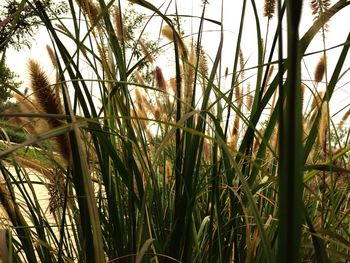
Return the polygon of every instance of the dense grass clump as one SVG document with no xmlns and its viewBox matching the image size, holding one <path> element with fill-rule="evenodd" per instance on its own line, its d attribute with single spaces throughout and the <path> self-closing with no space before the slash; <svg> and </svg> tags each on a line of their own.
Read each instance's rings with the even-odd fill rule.
<svg viewBox="0 0 350 263">
<path fill-rule="evenodd" d="M 69 1 L 70 17 L 49 19 L 40 1 L 24 1 L 38 15 L 50 34 L 53 44 L 46 49 L 55 72 L 53 81 L 35 59 L 28 62 L 30 89 L 26 94 L 16 91 L 17 107 L 2 114 L 10 118 L 3 124 L 27 136 L 18 142 L 4 141 L 0 146 L 2 225 L 8 231 L 7 256 L 13 262 L 347 262 L 350 258 L 348 154 L 349 150 L 349 131 L 345 125 L 350 111 L 346 111 L 340 123 L 334 123 L 329 108 L 338 82 L 346 72 L 343 68 L 347 57 L 350 37 L 345 40 L 333 71 L 327 69 L 327 48 L 322 49 L 312 82 L 301 79 L 301 63 L 312 40 L 320 33 L 325 40 L 329 19 L 350 5 L 349 1 L 339 0 L 333 6 L 327 1 L 311 1 L 314 22 L 303 36 L 299 36 L 299 23 L 301 15 L 301 1 L 265 1 L 264 7 L 256 6 L 255 1 L 241 0 L 241 17 L 235 47 L 236 51 L 232 67 L 222 74 L 224 22 L 206 18 L 207 1 L 203 1 L 199 26 L 191 41 L 182 32 L 181 13 L 170 14 L 144 0 L 130 1 L 161 21 L 159 40 L 152 42 L 146 36 L 148 22 L 135 14 L 130 15 L 119 1 Z M 255 37 L 257 53 L 254 80 L 248 79 L 242 39 L 248 34 L 244 31 L 245 17 L 248 7 L 254 11 Z M 220 34 L 215 57 L 209 58 L 202 42 L 204 22 L 218 25 Z M 266 40 L 262 40 L 261 21 L 267 21 Z M 161 57 L 166 55 L 169 65 L 160 65 Z M 48 196 L 45 204 L 41 199 L 38 189 Z M 315 87 L 325 83 L 324 93 Z M 221 77 L 231 84 L 226 90 Z M 270 22 L 273 18 L 277 21 L 276 29 Z M 75 44 L 68 48 L 68 41 Z"/>
</svg>

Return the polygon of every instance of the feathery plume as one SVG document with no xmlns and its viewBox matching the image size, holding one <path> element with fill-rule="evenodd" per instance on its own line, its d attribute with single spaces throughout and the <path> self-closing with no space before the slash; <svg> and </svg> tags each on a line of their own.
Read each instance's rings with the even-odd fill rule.
<svg viewBox="0 0 350 263">
<path fill-rule="evenodd" d="M 245 62 L 242 49 L 240 49 L 239 54 L 240 70 L 240 76 L 241 82 L 243 82 L 245 77 L 244 68 Z"/>
<path fill-rule="evenodd" d="M 250 93 L 250 88 L 251 90 L 250 83 L 248 83 L 247 88 L 247 94 L 248 94 L 246 98 L 246 104 L 247 110 L 249 113 L 252 109 L 253 101 L 253 97 Z"/>
<path fill-rule="evenodd" d="M 159 121 L 161 117 L 161 109 L 158 107 L 156 107 L 153 114 L 154 114 L 155 121 L 156 120 L 158 120 Z"/>
<path fill-rule="evenodd" d="M 166 89 L 166 84 L 164 76 L 162 72 L 161 67 L 160 69 L 157 65 L 155 71 L 155 75 L 157 86 L 158 86 L 160 90 L 165 91 Z"/>
<path fill-rule="evenodd" d="M 174 33 L 173 29 L 168 25 L 167 25 L 162 28 L 162 35 L 170 41 L 172 42 L 176 40 L 178 44 L 179 50 L 184 58 L 187 58 L 188 54 L 188 51 L 186 47 L 179 34 L 178 35 L 176 31 L 174 35 Z M 175 36 L 175 40 L 174 38 Z"/>
<path fill-rule="evenodd" d="M 41 108 L 43 112 L 51 114 L 62 114 L 63 112 L 59 97 L 57 97 L 56 93 L 50 88 L 50 84 L 47 77 L 45 73 L 41 68 L 38 63 L 31 59 L 30 58 L 28 65 L 31 83 L 31 87 L 34 93 L 34 95 L 38 104 Z M 67 163 L 67 165 L 70 161 L 70 152 L 68 138 L 67 134 L 62 134 L 58 136 L 57 135 L 56 139 L 58 150 Z M 62 122 L 57 119 L 50 118 L 46 120 L 48 124 L 51 128 L 56 128 L 62 125 Z"/>
<path fill-rule="evenodd" d="M 155 74 L 156 81 L 158 88 L 162 91 L 161 97 L 164 99 L 166 107 L 166 111 L 169 112 L 170 112 L 171 108 L 171 106 L 168 94 L 167 93 L 166 86 L 166 82 L 163 74 L 161 68 L 160 68 L 157 66 L 156 65 Z M 158 99 L 157 100 L 158 107 L 162 108 Z"/>
<path fill-rule="evenodd" d="M 143 95 L 142 97 L 141 92 L 139 88 L 136 88 L 135 91 L 135 95 L 136 103 L 139 109 L 142 109 L 143 105 Z"/>
<path fill-rule="evenodd" d="M 276 0 L 265 0 L 264 5 L 264 16 L 267 17 L 269 18 L 267 19 L 271 19 L 273 17 L 275 10 Z"/>
<path fill-rule="evenodd" d="M 140 40 L 138 41 L 138 45 L 139 45 L 141 49 L 143 54 L 144 54 L 145 58 L 147 58 L 150 63 L 154 63 L 155 62 L 153 57 L 151 53 L 150 53 L 148 48 L 142 40 Z"/>
<path fill-rule="evenodd" d="M 112 71 L 110 67 L 110 64 L 107 58 L 106 51 L 101 45 L 97 43 L 97 48 L 100 56 L 102 68 L 107 75 L 108 79 L 112 79 Z"/>
<path fill-rule="evenodd" d="M 329 117 L 329 113 L 328 102 L 326 101 L 322 104 L 321 113 L 321 117 L 319 127 L 319 140 L 322 148 L 323 148 L 325 154 L 326 150 L 326 142 L 328 127 Z"/>
<path fill-rule="evenodd" d="M 51 62 L 54 68 L 57 68 L 57 62 L 54 50 L 48 45 L 46 45 L 46 48 Z"/>
<path fill-rule="evenodd" d="M 122 17 L 119 7 L 116 6 L 114 9 L 114 15 L 115 29 L 117 37 L 120 41 L 124 41 L 125 39 L 125 37 L 124 37 L 126 33 L 125 27 L 123 26 Z"/>
<path fill-rule="evenodd" d="M 200 44 L 199 47 L 197 42 L 195 45 L 195 47 L 196 51 L 200 54 L 197 54 L 199 59 L 198 63 L 198 67 L 200 72 L 203 76 L 208 76 L 209 73 L 208 62 L 206 54 L 204 51 L 202 46 Z"/>
<path fill-rule="evenodd" d="M 99 16 L 100 10 L 98 6 L 91 0 L 76 0 L 76 2 L 81 9 L 87 16 L 89 19 L 91 24 L 92 24 L 99 22 L 95 19 Z"/>
<path fill-rule="evenodd" d="M 172 78 L 170 78 L 169 82 L 170 86 L 174 93 L 176 93 L 176 80 L 173 76 Z"/>
<path fill-rule="evenodd" d="M 231 138 L 230 147 L 233 149 L 235 149 L 237 145 L 238 138 L 238 134 L 239 128 L 240 118 L 239 114 L 236 113 L 233 125 L 233 128 Z"/>
<path fill-rule="evenodd" d="M 174 36 L 173 31 L 170 26 L 167 25 L 163 27 L 161 32 L 164 37 L 166 38 L 170 41 L 174 41 Z"/>
<path fill-rule="evenodd" d="M 325 71 L 326 65 L 325 57 L 323 56 L 322 56 L 319 61 L 316 67 L 314 75 L 314 79 L 316 83 L 318 83 L 322 81 Z"/>
<path fill-rule="evenodd" d="M 183 94 L 185 101 L 184 99 L 185 105 L 184 110 L 186 113 L 190 109 L 192 101 L 194 78 L 195 72 L 194 67 L 198 66 L 197 65 L 197 59 L 195 47 L 192 45 L 188 63 L 183 65 L 184 71 L 184 94 Z"/>
<path fill-rule="evenodd" d="M 342 128 L 346 120 L 349 118 L 350 114 L 350 107 L 343 116 L 338 126 L 340 128 Z"/>
<path fill-rule="evenodd" d="M 238 104 L 238 107 L 241 103 L 242 104 L 243 97 L 242 94 L 240 85 L 236 85 L 238 86 L 235 86 L 235 98 Z"/>
</svg>

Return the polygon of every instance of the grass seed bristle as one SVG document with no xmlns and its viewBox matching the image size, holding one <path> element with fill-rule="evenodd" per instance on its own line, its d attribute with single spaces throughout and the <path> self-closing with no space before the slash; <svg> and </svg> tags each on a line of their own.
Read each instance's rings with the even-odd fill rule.
<svg viewBox="0 0 350 263">
<path fill-rule="evenodd" d="M 343 116 L 338 126 L 340 128 L 342 128 L 346 120 L 349 118 L 350 114 L 350 107 Z"/>
<path fill-rule="evenodd" d="M 114 15 L 115 29 L 117 37 L 120 41 L 124 41 L 125 39 L 126 30 L 125 29 L 123 25 L 122 16 L 119 7 L 115 7 L 114 10 Z"/>
<path fill-rule="evenodd" d="M 165 91 L 166 89 L 166 84 L 164 76 L 162 70 L 157 65 L 155 71 L 155 75 L 156 83 L 157 85 L 160 90 Z"/>
<path fill-rule="evenodd" d="M 173 31 L 170 26 L 167 25 L 163 27 L 161 32 L 164 37 L 166 38 L 170 41 L 174 41 L 174 36 Z"/>
<path fill-rule="evenodd" d="M 320 144 L 323 149 L 324 153 L 326 152 L 326 142 L 328 129 L 329 121 L 329 111 L 328 102 L 325 101 L 322 105 L 321 112 L 321 117 L 319 127 L 319 140 Z"/>
<path fill-rule="evenodd" d="M 39 65 L 38 63 L 31 59 L 30 59 L 28 63 L 28 67 L 30 75 L 31 87 L 34 93 L 37 102 L 43 112 L 50 114 L 56 114 L 58 115 L 63 113 L 62 106 L 59 98 L 54 91 L 48 80 L 48 78 L 46 74 Z M 62 134 L 56 137 L 58 149 L 62 156 L 65 160 L 67 164 L 70 162 L 70 150 L 68 138 L 67 134 Z M 52 129 L 60 127 L 63 123 L 59 120 L 54 118 L 48 118 L 46 121 Z"/>
<path fill-rule="evenodd" d="M 319 61 L 316 67 L 314 75 L 314 81 L 317 83 L 321 82 L 325 73 L 326 65 L 325 57 L 323 56 L 322 56 Z"/>
<path fill-rule="evenodd" d="M 51 62 L 54 68 L 57 68 L 57 61 L 54 50 L 48 45 L 46 45 L 46 48 Z"/>
<path fill-rule="evenodd" d="M 275 12 L 276 0 L 265 0 L 264 5 L 264 16 L 267 17 L 269 18 L 267 19 L 271 19 L 273 16 Z"/>
</svg>

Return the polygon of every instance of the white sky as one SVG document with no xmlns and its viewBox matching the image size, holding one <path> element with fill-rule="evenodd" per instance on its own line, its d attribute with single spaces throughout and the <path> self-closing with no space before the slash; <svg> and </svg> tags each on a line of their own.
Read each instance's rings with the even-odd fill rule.
<svg viewBox="0 0 350 263">
<path fill-rule="evenodd" d="M 222 75 L 227 65 L 231 72 L 233 63 L 235 50 L 235 45 L 239 28 L 240 16 L 242 0 L 210 0 L 206 10 L 206 17 L 212 19 L 221 21 L 221 4 L 224 4 L 223 10 L 224 24 L 224 45 L 222 61 L 223 68 Z M 41 28 L 31 49 L 29 50 L 25 48 L 21 52 L 11 51 L 7 53 L 7 61 L 10 67 L 20 75 L 23 81 L 26 81 L 26 74 L 25 63 L 28 58 L 32 57 L 36 59 L 45 66 L 45 68 L 52 72 L 46 51 L 45 45 L 51 43 L 44 28 Z M 257 41 L 254 17 L 252 12 L 251 1 L 247 1 L 247 12 L 245 18 L 245 25 L 243 33 L 242 48 L 244 56 L 247 61 L 246 67 L 256 66 L 257 45 Z M 350 6 L 332 18 L 329 24 L 329 32 L 327 33 L 326 46 L 330 47 L 344 42 L 347 35 L 350 30 L 350 24 L 348 20 L 350 13 Z M 209 22 L 205 22 L 204 32 L 202 42 L 204 49 L 210 57 L 214 57 L 216 53 L 218 45 L 218 39 L 220 27 Z M 340 83 L 341 85 L 337 88 L 336 94 L 331 103 L 331 114 L 336 112 L 350 104 L 350 88 L 348 82 L 350 79 L 349 72 Z M 186 15 L 201 16 L 201 0 L 177 0 L 178 10 L 179 14 Z M 303 69 L 303 78 L 308 85 L 313 86 L 312 82 L 306 81 L 313 77 L 314 70 L 320 56 L 319 54 L 305 58 L 305 64 L 311 76 L 308 76 L 307 71 Z M 309 5 L 309 1 L 304 1 L 303 15 L 300 30 L 300 37 L 312 24 L 312 17 Z M 336 61 L 342 48 L 337 48 L 327 53 L 329 79 Z M 186 34 L 198 31 L 199 19 L 194 19 L 186 18 L 184 21 L 184 29 Z M 264 0 L 257 0 L 255 1 L 260 17 L 260 24 L 263 38 L 265 34 L 267 19 L 262 17 Z M 308 52 L 316 51 L 322 49 L 322 39 L 319 35 L 310 45 Z M 156 20 L 150 24 L 150 35 L 158 36 L 159 30 L 159 20 Z M 162 10 L 171 0 L 150 0 L 150 2 L 159 7 L 164 3 Z M 273 34 L 276 26 L 276 17 L 271 20 L 270 37 Z M 253 87 L 255 71 L 246 71 L 246 77 L 251 76 L 251 82 Z M 343 71 L 350 66 L 350 59 L 348 58 Z M 167 59 L 163 56 L 164 60 L 159 59 L 158 63 L 166 63 Z M 337 119 L 342 117 L 345 111 L 339 113 Z M 317 89 L 324 89 L 324 85 L 320 85 Z M 194 35 L 195 40 L 198 35 Z M 173 5 L 176 1 L 172 0 Z"/>
</svg>

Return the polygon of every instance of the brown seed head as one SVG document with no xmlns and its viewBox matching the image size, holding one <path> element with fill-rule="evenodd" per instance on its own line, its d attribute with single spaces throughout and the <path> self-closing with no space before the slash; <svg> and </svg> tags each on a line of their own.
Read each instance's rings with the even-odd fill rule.
<svg viewBox="0 0 350 263">
<path fill-rule="evenodd" d="M 325 150 L 326 141 L 329 121 L 329 113 L 328 102 L 325 101 L 322 105 L 321 112 L 321 117 L 319 127 L 319 140 L 322 147 Z"/>
<path fill-rule="evenodd" d="M 119 7 L 115 7 L 114 10 L 114 19 L 116 30 L 116 34 L 119 40 L 122 41 L 126 39 L 124 37 L 126 32 L 124 27 L 123 25 L 121 13 Z"/>
<path fill-rule="evenodd" d="M 161 115 L 161 111 L 159 107 L 156 107 L 154 111 L 154 117 L 156 120 L 160 120 Z"/>
<path fill-rule="evenodd" d="M 140 40 L 139 42 L 138 40 L 138 45 L 139 45 L 141 49 L 143 54 L 144 54 L 145 58 L 147 58 L 150 63 L 154 63 L 154 59 L 151 53 L 150 53 L 148 48 L 142 40 Z"/>
<path fill-rule="evenodd" d="M 165 91 L 166 89 L 166 84 L 161 68 L 160 69 L 157 65 L 155 71 L 155 75 L 157 86 L 158 86 L 160 90 Z"/>
<path fill-rule="evenodd" d="M 342 128 L 346 120 L 349 118 L 350 114 L 350 107 L 343 116 L 339 124 L 339 128 Z"/>
<path fill-rule="evenodd" d="M 170 26 L 167 25 L 163 27 L 162 30 L 162 35 L 166 38 L 171 41 L 174 41 L 174 38 L 173 31 Z"/>
<path fill-rule="evenodd" d="M 169 82 L 170 86 L 174 93 L 176 93 L 176 80 L 173 76 L 172 78 L 170 78 Z"/>
<path fill-rule="evenodd" d="M 142 109 L 143 103 L 143 94 L 142 96 L 141 92 L 139 88 L 137 88 L 136 87 L 135 92 L 136 103 L 139 109 Z"/>
<path fill-rule="evenodd" d="M 92 24 L 99 22 L 96 20 L 100 12 L 99 7 L 91 0 L 76 0 L 77 4 L 89 19 Z"/>
<path fill-rule="evenodd" d="M 264 7 L 264 16 L 267 17 L 269 18 L 267 19 L 271 19 L 273 17 L 275 10 L 276 0 L 265 0 Z"/>
<path fill-rule="evenodd" d="M 314 77 L 315 82 L 318 83 L 322 81 L 325 71 L 326 65 L 325 61 L 325 57 L 323 56 L 322 56 L 319 61 L 316 67 Z"/>
<path fill-rule="evenodd" d="M 57 68 L 57 62 L 54 50 L 48 45 L 46 45 L 46 48 L 51 62 L 54 68 Z"/>
<path fill-rule="evenodd" d="M 62 114 L 63 112 L 59 97 L 57 96 L 52 87 L 51 87 L 46 74 L 39 65 L 38 63 L 31 59 L 30 59 L 28 63 L 28 67 L 30 76 L 31 83 L 31 87 L 34 93 L 37 102 L 43 112 L 51 114 Z M 70 154 L 69 143 L 68 138 L 66 134 L 60 134 L 56 139 L 58 146 L 58 150 L 68 164 L 70 160 Z M 52 129 L 57 128 L 63 124 L 62 122 L 57 119 L 53 118 L 48 118 L 47 121 L 48 124 Z"/>
</svg>

